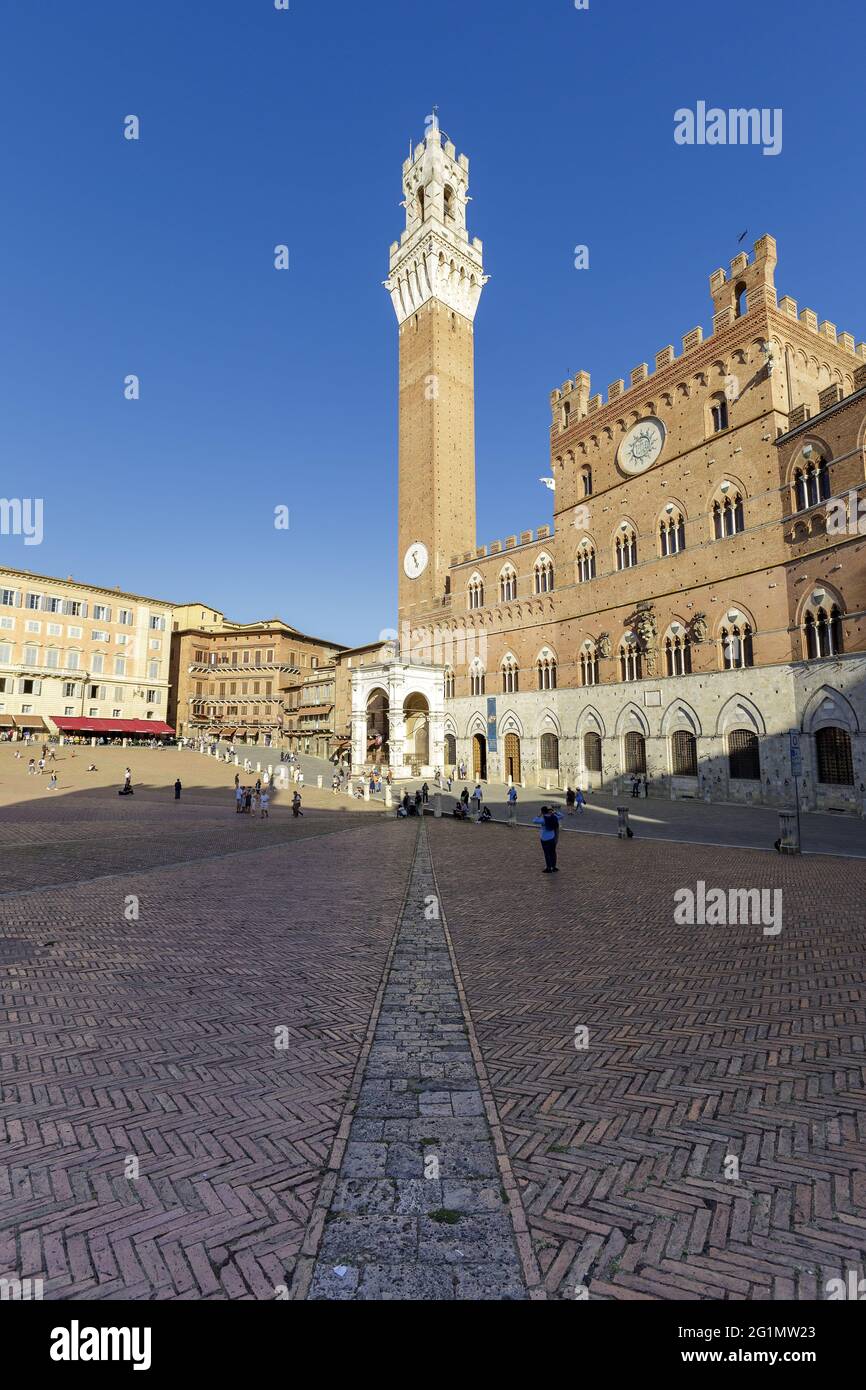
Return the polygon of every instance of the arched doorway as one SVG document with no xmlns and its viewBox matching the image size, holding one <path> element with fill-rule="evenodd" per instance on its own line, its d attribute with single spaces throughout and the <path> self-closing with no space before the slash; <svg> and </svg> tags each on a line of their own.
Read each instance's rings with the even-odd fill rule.
<svg viewBox="0 0 866 1390">
<path fill-rule="evenodd" d="M 521 783 L 520 748 L 520 740 L 517 734 L 509 733 L 505 735 L 504 746 L 505 776 L 516 783 Z"/>
<path fill-rule="evenodd" d="M 542 735 L 541 740 L 541 769 L 545 771 L 559 773 L 559 738 L 554 734 L 549 732 Z"/>
<path fill-rule="evenodd" d="M 418 692 L 408 695 L 404 703 L 405 749 L 404 758 L 407 763 L 420 766 L 429 765 L 429 707 L 427 699 Z"/>
<path fill-rule="evenodd" d="M 386 764 L 390 761 L 389 740 L 389 700 L 386 692 L 380 688 L 371 692 L 367 700 L 367 731 L 366 748 L 367 758 L 377 765 Z"/>
<path fill-rule="evenodd" d="M 444 758 L 445 768 L 453 767 L 457 763 L 456 742 L 456 738 L 454 734 L 450 733 L 446 733 L 444 737 Z"/>
<path fill-rule="evenodd" d="M 630 775 L 635 774 L 645 774 L 647 768 L 645 739 L 643 735 L 632 730 L 625 735 L 625 773 Z"/>
<path fill-rule="evenodd" d="M 485 736 L 480 734 L 475 734 L 472 741 L 473 761 L 473 775 L 478 781 L 487 779 L 487 742 Z"/>
</svg>

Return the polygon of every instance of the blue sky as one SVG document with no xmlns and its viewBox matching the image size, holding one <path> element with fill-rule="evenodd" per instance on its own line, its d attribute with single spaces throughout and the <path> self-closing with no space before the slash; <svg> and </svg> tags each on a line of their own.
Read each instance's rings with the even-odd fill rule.
<svg viewBox="0 0 866 1390">
<path fill-rule="evenodd" d="M 655 5 L 595 0 L 582 12 L 569 0 L 440 0 L 433 6 L 396 1 L 294 0 L 284 13 L 269 0 L 53 0 L 6 6 L 0 19 L 3 213 L 0 235 L 0 495 L 45 498 L 45 541 L 38 547 L 0 535 L 0 563 L 220 607 L 237 620 L 277 615 L 305 630 L 351 644 L 393 625 L 396 601 L 396 319 L 381 282 L 402 224 L 400 166 L 435 101 L 444 131 L 471 160 L 470 234 L 483 238 L 489 281 L 476 319 L 478 542 L 550 520 L 551 496 L 537 481 L 548 469 L 549 392 L 570 374 L 589 369 L 597 392 L 696 325 L 711 326 L 707 276 L 766 231 L 779 240 L 777 287 L 858 338 L 866 338 L 866 278 L 863 274 L 862 57 L 866 21 L 846 0 L 770 7 L 730 0 L 720 12 L 680 0 Z M 776 158 L 751 147 L 679 147 L 673 142 L 674 110 L 697 104 L 783 108 L 783 150 Z M 290 246 L 290 271 L 272 268 L 276 243 Z M 126 374 L 139 374 L 141 400 L 123 399 Z M 123 139 L 123 118 L 139 115 L 141 140 Z M 574 270 L 574 245 L 589 245 L 590 270 Z M 290 507 L 290 530 L 273 529 L 275 506 Z"/>
</svg>

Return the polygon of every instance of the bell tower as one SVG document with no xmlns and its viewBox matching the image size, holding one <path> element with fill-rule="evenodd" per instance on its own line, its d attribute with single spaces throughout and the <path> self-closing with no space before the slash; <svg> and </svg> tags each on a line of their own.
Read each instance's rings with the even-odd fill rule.
<svg viewBox="0 0 866 1390">
<path fill-rule="evenodd" d="M 484 283 L 481 240 L 468 238 L 466 223 L 470 161 L 444 137 L 435 114 L 428 118 L 425 137 L 403 164 L 403 188 L 406 225 L 399 242 L 391 245 L 389 277 L 384 283 L 391 296 L 399 327 L 399 616 L 401 623 L 435 606 L 444 597 L 451 557 L 476 547 L 474 427 L 474 318 Z"/>
</svg>

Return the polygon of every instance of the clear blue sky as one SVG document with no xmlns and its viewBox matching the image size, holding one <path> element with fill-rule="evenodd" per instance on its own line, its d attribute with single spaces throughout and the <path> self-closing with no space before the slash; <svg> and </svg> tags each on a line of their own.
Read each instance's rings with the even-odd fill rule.
<svg viewBox="0 0 866 1390">
<path fill-rule="evenodd" d="M 708 274 L 766 231 L 779 239 L 778 288 L 861 339 L 866 336 L 862 87 L 865 22 L 850 0 L 763 6 L 731 0 L 720 10 L 681 0 L 657 4 L 595 0 L 581 13 L 570 0 L 437 0 L 293 0 L 287 13 L 265 0 L 5 1 L 0 22 L 3 215 L 0 230 L 0 495 L 45 498 L 45 539 L 40 548 L 0 536 L 0 562 L 181 600 L 206 600 L 241 621 L 277 614 L 305 630 L 347 642 L 364 641 L 394 623 L 396 592 L 396 323 L 383 281 L 389 246 L 402 229 L 400 166 L 435 101 L 444 130 L 471 159 L 470 233 L 483 238 L 489 281 L 476 319 L 478 522 L 480 543 L 550 520 L 551 496 L 536 480 L 547 471 L 548 393 L 571 373 L 589 369 L 597 391 L 699 323 L 711 327 Z M 680 148 L 673 142 L 673 111 L 702 99 L 713 105 L 783 108 L 783 153 L 772 159 L 756 148 Z M 289 532 L 273 529 L 273 508 L 284 503 L 292 512 Z M 291 270 L 273 270 L 273 246 L 290 245 Z M 140 142 L 122 139 L 123 117 L 140 116 Z M 140 375 L 142 399 L 124 401 L 123 378 Z M 575 244 L 590 246 L 590 270 L 573 269 Z"/>
</svg>

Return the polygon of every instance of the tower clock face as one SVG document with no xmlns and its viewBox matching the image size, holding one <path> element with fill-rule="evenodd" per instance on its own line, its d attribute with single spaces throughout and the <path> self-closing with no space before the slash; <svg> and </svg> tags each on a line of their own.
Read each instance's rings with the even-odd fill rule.
<svg viewBox="0 0 866 1390">
<path fill-rule="evenodd" d="M 625 473 L 631 475 L 640 474 L 654 464 L 661 454 L 664 445 L 666 432 L 663 423 L 654 417 L 648 417 L 634 425 L 620 444 L 617 456 L 618 467 Z"/>
<path fill-rule="evenodd" d="M 427 567 L 429 557 L 427 549 L 423 542 L 418 541 L 410 544 L 404 556 L 403 563 L 404 572 L 409 579 L 418 579 Z"/>
</svg>

